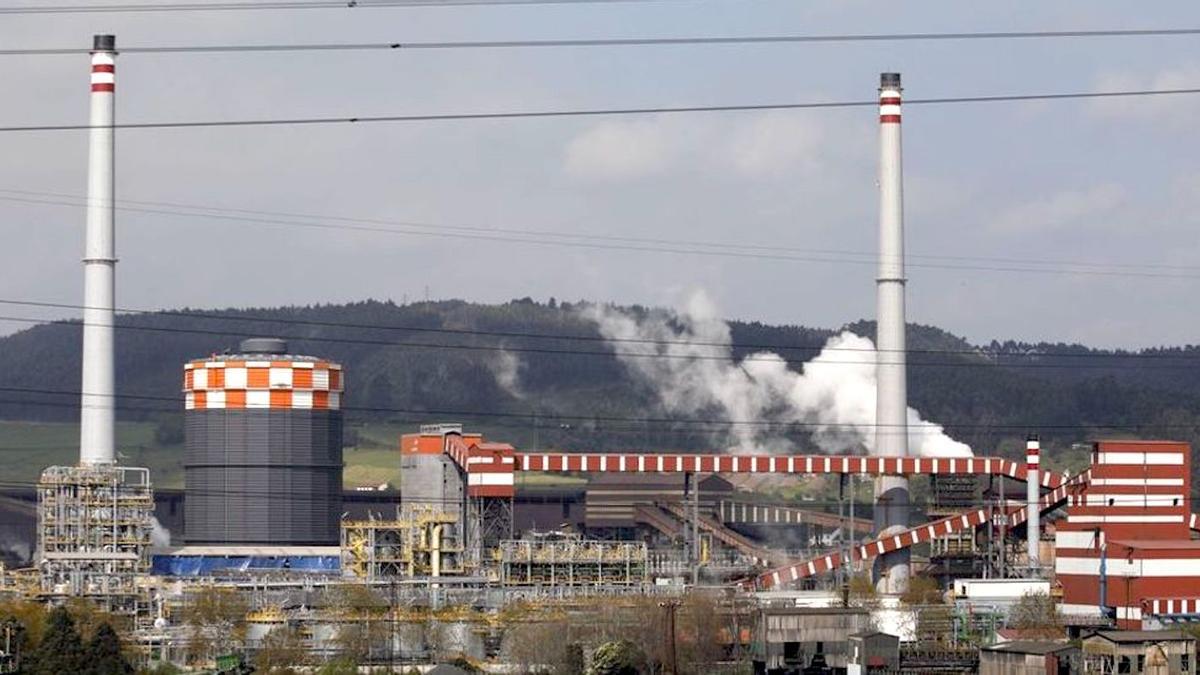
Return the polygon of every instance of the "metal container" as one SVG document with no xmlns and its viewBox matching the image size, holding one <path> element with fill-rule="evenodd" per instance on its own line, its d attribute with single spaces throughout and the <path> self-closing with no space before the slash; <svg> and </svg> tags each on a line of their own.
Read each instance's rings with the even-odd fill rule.
<svg viewBox="0 0 1200 675">
<path fill-rule="evenodd" d="M 239 354 L 217 355 L 185 364 L 185 540 L 190 544 L 253 544 L 338 545 L 343 466 L 342 371 L 338 364 L 311 357 L 290 355 L 283 340 L 256 339 L 243 341 Z"/>
</svg>

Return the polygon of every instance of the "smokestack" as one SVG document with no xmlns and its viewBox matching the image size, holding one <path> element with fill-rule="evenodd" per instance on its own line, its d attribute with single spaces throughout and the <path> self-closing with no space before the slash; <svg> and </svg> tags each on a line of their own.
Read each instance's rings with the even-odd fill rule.
<svg viewBox="0 0 1200 675">
<path fill-rule="evenodd" d="M 85 255 L 84 312 L 81 401 L 80 460 L 82 465 L 113 464 L 115 460 L 114 442 L 114 343 L 113 334 L 115 285 L 114 176 L 115 38 L 111 35 L 95 35 L 91 59 L 90 125 Z"/>
<path fill-rule="evenodd" d="M 1030 435 L 1027 440 L 1026 448 L 1027 466 L 1027 544 L 1028 558 L 1031 576 L 1038 576 L 1040 567 L 1040 512 L 1039 508 L 1040 488 L 1040 438 L 1036 435 Z"/>
<path fill-rule="evenodd" d="M 877 282 L 877 393 L 875 454 L 881 456 L 904 456 L 908 454 L 907 437 L 905 278 L 903 242 L 903 210 L 901 144 L 901 79 L 899 73 L 882 73 L 880 77 L 880 174 L 879 260 Z M 904 476 L 881 476 L 876 481 L 875 529 L 881 536 L 907 528 L 909 515 L 909 481 Z M 875 586 L 880 592 L 895 594 L 904 592 L 908 587 L 910 554 L 907 548 L 881 556 L 875 563 Z"/>
</svg>

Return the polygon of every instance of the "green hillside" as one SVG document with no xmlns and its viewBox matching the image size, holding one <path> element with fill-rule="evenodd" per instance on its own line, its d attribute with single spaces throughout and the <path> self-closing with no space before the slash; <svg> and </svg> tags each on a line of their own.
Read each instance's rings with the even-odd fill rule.
<svg viewBox="0 0 1200 675">
<path fill-rule="evenodd" d="M 180 484 L 182 363 L 233 347 L 246 336 L 287 337 L 292 351 L 341 361 L 346 371 L 347 485 L 375 484 L 396 479 L 392 450 L 398 434 L 425 422 L 460 421 L 514 445 L 596 450 L 623 448 L 685 449 L 712 448 L 719 428 L 669 422 L 653 391 L 627 371 L 576 305 L 525 299 L 494 306 L 451 301 L 403 305 L 374 301 L 348 304 L 260 309 L 197 310 L 121 316 L 118 320 L 117 362 L 121 450 L 129 463 L 151 466 L 158 485 Z M 1128 435 L 1193 440 L 1200 420 L 1200 388 L 1194 376 L 1200 353 L 1194 346 L 1152 350 L 1138 354 L 1093 350 L 1081 345 L 1000 342 L 977 346 L 934 327 L 910 325 L 909 402 L 981 453 L 1015 454 L 1028 430 L 1042 432 L 1051 464 L 1082 453 L 1070 445 L 1100 436 Z M 0 339 L 0 419 L 11 421 L 0 426 L 0 480 L 33 480 L 42 465 L 73 460 L 79 364 L 80 324 L 66 322 L 39 326 Z M 733 322 L 734 356 L 743 356 L 765 345 L 797 362 L 813 357 L 834 329 Z M 504 359 L 513 357 L 517 365 L 519 392 L 506 389 L 496 377 Z M 847 328 L 873 338 L 873 322 L 860 322 Z M 650 310 L 634 306 L 625 310 L 637 316 Z M 807 439 L 793 431 L 793 439 L 803 447 Z"/>
</svg>

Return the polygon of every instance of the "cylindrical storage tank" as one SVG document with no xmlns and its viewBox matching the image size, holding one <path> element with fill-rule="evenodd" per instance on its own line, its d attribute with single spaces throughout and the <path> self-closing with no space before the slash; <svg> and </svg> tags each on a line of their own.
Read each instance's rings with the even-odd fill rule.
<svg viewBox="0 0 1200 675">
<path fill-rule="evenodd" d="M 342 366 L 323 359 L 288 354 L 286 342 L 274 339 L 243 340 L 239 354 L 216 355 L 184 365 L 185 420 L 185 541 L 190 544 L 215 544 L 338 545 L 343 467 L 341 398 L 343 390 Z"/>
</svg>

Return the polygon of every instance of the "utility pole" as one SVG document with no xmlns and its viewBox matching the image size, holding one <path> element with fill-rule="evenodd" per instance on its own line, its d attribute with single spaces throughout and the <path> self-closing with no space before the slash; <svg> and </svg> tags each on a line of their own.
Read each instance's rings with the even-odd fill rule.
<svg viewBox="0 0 1200 675">
<path fill-rule="evenodd" d="M 666 652 L 663 675 L 678 675 L 677 659 L 676 622 L 676 613 L 679 606 L 679 600 L 671 599 L 659 603 L 659 607 L 664 609 L 664 624 Z"/>
</svg>

